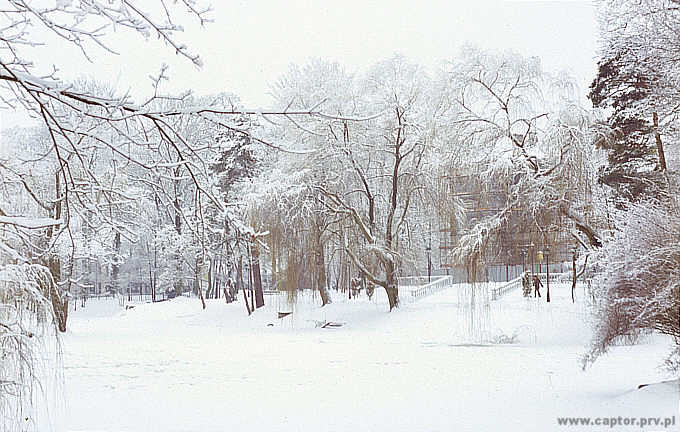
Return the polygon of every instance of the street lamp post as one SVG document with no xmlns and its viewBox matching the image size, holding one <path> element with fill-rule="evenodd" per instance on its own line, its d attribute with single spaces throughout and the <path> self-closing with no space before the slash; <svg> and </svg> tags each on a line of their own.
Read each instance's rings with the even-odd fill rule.
<svg viewBox="0 0 680 432">
<path fill-rule="evenodd" d="M 550 250 L 547 246 L 545 251 L 546 267 L 546 283 L 547 293 L 546 298 L 547 302 L 550 302 L 549 277 L 550 277 L 549 270 L 549 254 Z"/>
<path fill-rule="evenodd" d="M 428 259 L 428 284 L 431 280 L 431 258 L 432 236 L 432 229 L 431 222 L 428 222 L 428 245 L 426 248 Z"/>
<path fill-rule="evenodd" d="M 428 284 L 431 280 L 431 247 L 429 246 L 427 247 L 426 247 L 428 262 Z"/>
</svg>

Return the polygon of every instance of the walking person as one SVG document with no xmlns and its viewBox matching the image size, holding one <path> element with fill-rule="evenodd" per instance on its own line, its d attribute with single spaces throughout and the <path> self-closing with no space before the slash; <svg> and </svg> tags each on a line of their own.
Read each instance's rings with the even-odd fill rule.
<svg viewBox="0 0 680 432">
<path fill-rule="evenodd" d="M 534 297 L 541 297 L 540 291 L 540 287 L 544 286 L 542 284 L 542 283 L 537 275 L 534 275 L 533 278 L 534 293 Z"/>
</svg>

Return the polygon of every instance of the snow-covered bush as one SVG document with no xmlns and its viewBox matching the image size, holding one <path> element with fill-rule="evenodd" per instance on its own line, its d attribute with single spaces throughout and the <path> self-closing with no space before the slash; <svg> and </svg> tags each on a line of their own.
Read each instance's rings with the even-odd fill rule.
<svg viewBox="0 0 680 432">
<path fill-rule="evenodd" d="M 32 420 L 31 412 L 35 389 L 40 388 L 40 366 L 46 342 L 58 341 L 58 333 L 57 323 L 49 297 L 50 287 L 54 282 L 48 268 L 39 265 L 29 264 L 9 264 L 0 266 L 0 429 L 5 431 L 16 430 L 24 430 Z"/>
<path fill-rule="evenodd" d="M 680 216 L 680 198 L 676 195 L 659 200 L 652 200 L 634 205 L 625 214 L 626 221 L 602 249 L 598 265 L 600 270 L 595 279 L 595 286 L 600 299 L 596 332 L 591 349 L 585 358 L 585 364 L 592 362 L 623 338 L 633 338 L 654 331 L 669 335 L 674 338 L 675 346 L 672 356 L 668 360 L 667 365 L 677 370 L 680 341 Z"/>
</svg>

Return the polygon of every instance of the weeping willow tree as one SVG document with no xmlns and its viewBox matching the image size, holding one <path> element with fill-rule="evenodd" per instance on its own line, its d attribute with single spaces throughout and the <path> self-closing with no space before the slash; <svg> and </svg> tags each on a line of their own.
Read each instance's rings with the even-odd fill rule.
<svg viewBox="0 0 680 432">
<path fill-rule="evenodd" d="M 55 283 L 49 269 L 43 266 L 34 264 L 9 264 L 0 266 L 0 429 L 8 431 L 13 430 L 24 430 L 30 427 L 33 421 L 33 411 L 36 391 L 42 388 L 43 363 L 51 350 L 47 343 L 55 341 L 54 353 L 59 353 L 59 322 L 55 314 L 50 299 L 55 289 Z"/>
<path fill-rule="evenodd" d="M 442 217 L 451 219 L 457 235 L 449 257 L 452 264 L 464 270 L 470 287 L 470 326 L 481 327 L 471 332 L 471 336 L 478 337 L 484 334 L 483 312 L 487 293 L 481 284 L 487 280 L 486 270 L 490 264 L 512 260 L 521 263 L 518 252 L 528 248 L 533 253 L 544 247 L 559 244 L 561 254 L 567 238 L 575 237 L 583 248 L 590 247 L 597 239 L 589 192 L 595 164 L 587 158 L 592 152 L 591 115 L 578 105 L 573 81 L 567 76 L 552 76 L 543 72 L 538 61 L 510 53 L 495 53 L 468 47 L 463 50 L 461 61 L 449 63 L 439 79 L 442 93 L 456 102 L 450 114 L 448 142 L 444 142 L 442 163 L 449 172 L 461 172 L 465 182 L 458 184 L 448 178 L 450 193 L 461 196 L 464 217 L 456 217 L 456 212 L 446 208 Z"/>
<path fill-rule="evenodd" d="M 319 217 L 315 215 L 308 224 L 293 224 L 286 227 L 285 242 L 275 242 L 284 249 L 278 253 L 286 258 L 283 264 L 279 259 L 279 265 L 284 264 L 283 278 L 285 290 L 293 297 L 295 292 L 306 288 L 310 288 L 318 292 L 324 306 L 332 302 L 327 284 L 326 249 L 327 236 L 323 225 L 319 224 Z M 296 221 L 302 222 L 301 218 Z"/>
<path fill-rule="evenodd" d="M 464 291 L 464 302 L 466 335 L 473 342 L 481 342 L 488 341 L 491 337 L 492 325 L 489 292 L 487 285 L 488 281 L 486 271 L 488 258 L 491 253 L 494 237 L 500 232 L 500 228 L 505 222 L 507 213 L 503 213 L 483 223 L 479 223 L 473 226 L 470 232 L 462 236 L 457 246 L 451 253 L 451 260 L 459 264 L 465 269 L 466 277 L 466 283 Z"/>
<path fill-rule="evenodd" d="M 288 293 L 288 298 L 293 302 L 299 290 L 312 289 L 318 292 L 324 306 L 332 302 L 328 289 L 327 260 L 330 221 L 320 202 L 318 193 L 298 181 L 296 187 L 286 182 L 272 182 L 270 177 L 264 176 L 257 180 L 269 185 L 263 189 L 258 189 L 257 198 L 250 201 L 248 211 L 251 225 L 267 235 L 262 237 L 267 249 L 266 255 L 269 259 L 273 285 L 278 291 Z"/>
</svg>

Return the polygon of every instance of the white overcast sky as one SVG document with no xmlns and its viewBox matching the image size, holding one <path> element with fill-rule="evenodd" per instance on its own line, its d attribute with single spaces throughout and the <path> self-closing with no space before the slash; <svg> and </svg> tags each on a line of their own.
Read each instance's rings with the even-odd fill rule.
<svg viewBox="0 0 680 432">
<path fill-rule="evenodd" d="M 94 76 L 97 80 L 113 83 L 121 93 L 129 89 L 134 95 L 148 93 L 150 85 L 149 75 L 157 72 L 163 63 L 168 63 L 171 82 L 163 89 L 168 93 L 177 93 L 190 87 L 198 95 L 227 91 L 237 94 L 248 108 L 267 107 L 269 86 L 293 63 L 305 63 L 310 57 L 337 60 L 350 71 L 363 71 L 377 61 L 398 52 L 432 70 L 440 60 L 455 58 L 461 46 L 469 42 L 484 48 L 509 49 L 524 55 L 539 57 L 545 70 L 552 73 L 567 68 L 577 81 L 584 95 L 596 72 L 597 28 L 594 5 L 588 1 L 527 1 L 471 0 L 425 1 L 317 0 L 297 1 L 254 0 L 238 1 L 213 1 L 213 22 L 201 30 L 189 24 L 185 33 L 179 36 L 192 51 L 200 54 L 205 64 L 200 70 L 155 41 L 146 44 L 142 38 L 122 40 L 112 46 L 121 54 L 113 56 L 93 47 L 90 53 L 94 61 L 88 64 L 74 49 L 49 47 L 27 51 L 25 55 L 44 67 L 56 63 L 60 78 L 67 80 L 80 76 Z M 3 128 L 22 122 L 22 117 L 5 110 L 1 112 Z"/>
</svg>

